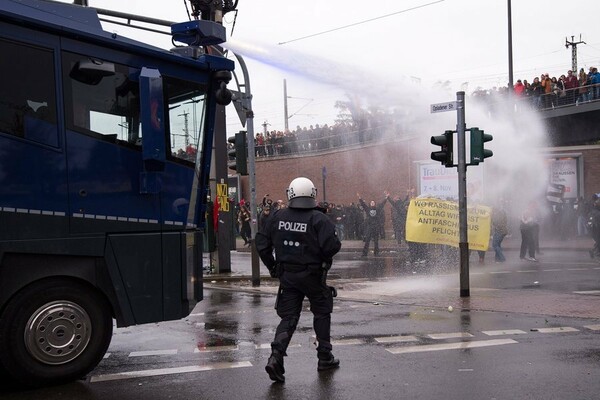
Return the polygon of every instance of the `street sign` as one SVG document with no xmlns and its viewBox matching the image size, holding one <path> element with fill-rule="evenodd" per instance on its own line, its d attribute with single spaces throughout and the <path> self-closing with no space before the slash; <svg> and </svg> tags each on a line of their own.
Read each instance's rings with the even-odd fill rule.
<svg viewBox="0 0 600 400">
<path fill-rule="evenodd" d="M 431 109 L 431 113 L 454 111 L 457 109 L 457 102 L 455 101 L 451 101 L 449 102 L 433 104 L 430 105 Z"/>
</svg>

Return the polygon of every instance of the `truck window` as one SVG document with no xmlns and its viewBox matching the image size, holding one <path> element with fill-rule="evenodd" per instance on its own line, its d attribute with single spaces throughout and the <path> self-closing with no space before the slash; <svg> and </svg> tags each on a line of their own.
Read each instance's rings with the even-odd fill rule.
<svg viewBox="0 0 600 400">
<path fill-rule="evenodd" d="M 170 143 L 172 157 L 180 160 L 185 160 L 196 163 L 197 149 L 202 146 L 202 142 L 204 138 L 205 106 L 206 86 L 191 82 L 179 80 L 171 78 L 166 78 L 166 94 L 168 98 Z"/>
<path fill-rule="evenodd" d="M 5 40 L 0 40 L 0 52 L 4 61 L 0 63 L 0 132 L 31 140 L 48 145 L 58 147 L 57 113 L 55 83 L 55 73 L 53 51 L 51 50 Z"/>
<path fill-rule="evenodd" d="M 141 146 L 141 138 L 138 79 L 140 70 L 126 65 L 116 64 L 100 59 L 78 54 L 63 52 L 63 74 L 65 93 L 65 105 L 66 125 L 68 129 L 92 135 L 122 144 Z"/>
</svg>

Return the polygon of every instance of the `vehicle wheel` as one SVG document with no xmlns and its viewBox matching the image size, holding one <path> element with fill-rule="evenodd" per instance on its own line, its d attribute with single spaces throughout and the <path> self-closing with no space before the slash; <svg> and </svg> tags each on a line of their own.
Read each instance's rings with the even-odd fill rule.
<svg viewBox="0 0 600 400">
<path fill-rule="evenodd" d="M 98 292 L 80 283 L 65 279 L 47 279 L 29 285 L 16 294 L 6 307 L 0 318 L 0 360 L 7 372 L 17 382 L 30 386 L 39 386 L 62 383 L 83 377 L 101 361 L 110 343 L 112 332 L 112 317 L 108 303 Z"/>
</svg>

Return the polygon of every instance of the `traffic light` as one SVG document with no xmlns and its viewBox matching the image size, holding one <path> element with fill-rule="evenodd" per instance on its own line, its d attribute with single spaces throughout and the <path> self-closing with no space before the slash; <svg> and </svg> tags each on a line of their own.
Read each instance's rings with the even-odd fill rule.
<svg viewBox="0 0 600 400">
<path fill-rule="evenodd" d="M 248 175 L 247 166 L 247 148 L 246 131 L 240 131 L 234 135 L 228 138 L 229 143 L 233 144 L 233 147 L 230 147 L 228 151 L 228 167 L 236 172 L 241 175 Z"/>
<path fill-rule="evenodd" d="M 431 155 L 431 159 L 437 161 L 441 162 L 445 167 L 453 167 L 453 137 L 454 131 L 446 131 L 443 135 L 431 137 L 431 143 L 441 147 L 440 151 L 432 152 Z"/>
<path fill-rule="evenodd" d="M 477 165 L 481 162 L 484 162 L 484 159 L 493 156 L 493 152 L 490 150 L 484 148 L 484 143 L 488 142 L 493 140 L 493 136 L 489 134 L 485 134 L 483 130 L 475 127 L 469 129 L 471 133 L 470 144 L 470 151 L 471 155 L 470 160 L 470 165 Z"/>
</svg>

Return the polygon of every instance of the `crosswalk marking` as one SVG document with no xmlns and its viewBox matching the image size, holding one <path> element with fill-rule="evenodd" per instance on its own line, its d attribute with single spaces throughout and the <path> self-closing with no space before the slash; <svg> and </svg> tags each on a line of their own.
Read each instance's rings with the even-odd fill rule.
<svg viewBox="0 0 600 400">
<path fill-rule="evenodd" d="M 410 335 L 412 336 L 405 336 L 400 335 L 400 336 L 377 337 L 373 339 L 379 343 L 392 343 L 407 342 L 411 342 L 418 341 L 417 337 Z"/>
<path fill-rule="evenodd" d="M 228 346 L 207 346 L 200 348 L 196 348 L 194 349 L 194 353 L 208 353 L 212 352 L 229 351 L 234 351 L 239 349 L 239 346 L 235 345 L 230 345 Z"/>
<path fill-rule="evenodd" d="M 131 352 L 128 357 L 133 357 L 152 356 L 169 355 L 173 355 L 177 354 L 178 350 L 176 349 L 169 349 L 165 350 L 159 350 L 139 351 Z"/>
<path fill-rule="evenodd" d="M 590 295 L 600 295 L 600 290 L 590 290 L 588 291 L 574 291 L 573 293 L 577 294 Z"/>
<path fill-rule="evenodd" d="M 364 343 L 365 342 L 359 339 L 339 339 L 337 340 L 331 340 L 331 344 L 334 345 L 340 346 L 351 345 L 359 345 Z"/>
<path fill-rule="evenodd" d="M 473 335 L 467 332 L 457 332 L 455 333 L 446 333 L 428 334 L 427 337 L 438 340 L 446 339 L 461 338 L 466 338 L 473 337 Z"/>
<path fill-rule="evenodd" d="M 262 343 L 264 344 L 259 344 L 255 345 L 255 349 L 259 350 L 268 349 L 270 350 L 271 348 L 271 343 Z M 290 344 L 289 343 L 288 348 L 297 348 L 301 347 L 301 344 L 295 343 L 297 344 Z"/>
<path fill-rule="evenodd" d="M 493 340 L 471 341 L 455 343 L 448 343 L 425 345 L 419 345 L 390 348 L 386 349 L 389 352 L 393 354 L 401 354 L 421 352 L 436 351 L 455 349 L 467 349 L 491 346 L 495 346 L 509 344 L 514 344 L 519 343 L 512 339 L 491 339 Z"/>
<path fill-rule="evenodd" d="M 100 375 L 91 377 L 90 383 L 104 382 L 108 381 L 128 379 L 165 375 L 216 370 L 247 367 L 251 367 L 253 365 L 248 361 L 243 361 L 241 362 L 231 362 L 215 363 L 210 365 L 198 366 L 192 366 L 169 368 L 153 369 L 149 370 L 133 371 L 112 374 Z"/>
<path fill-rule="evenodd" d="M 579 332 L 579 330 L 575 328 L 569 327 L 554 327 L 552 328 L 540 328 L 539 327 L 538 332 L 545 333 L 550 333 L 569 332 Z"/>
<path fill-rule="evenodd" d="M 527 334 L 527 332 L 521 330 L 515 329 L 511 329 L 513 330 L 498 330 L 486 331 L 482 331 L 483 334 L 490 336 L 510 335 L 523 334 Z"/>
</svg>

